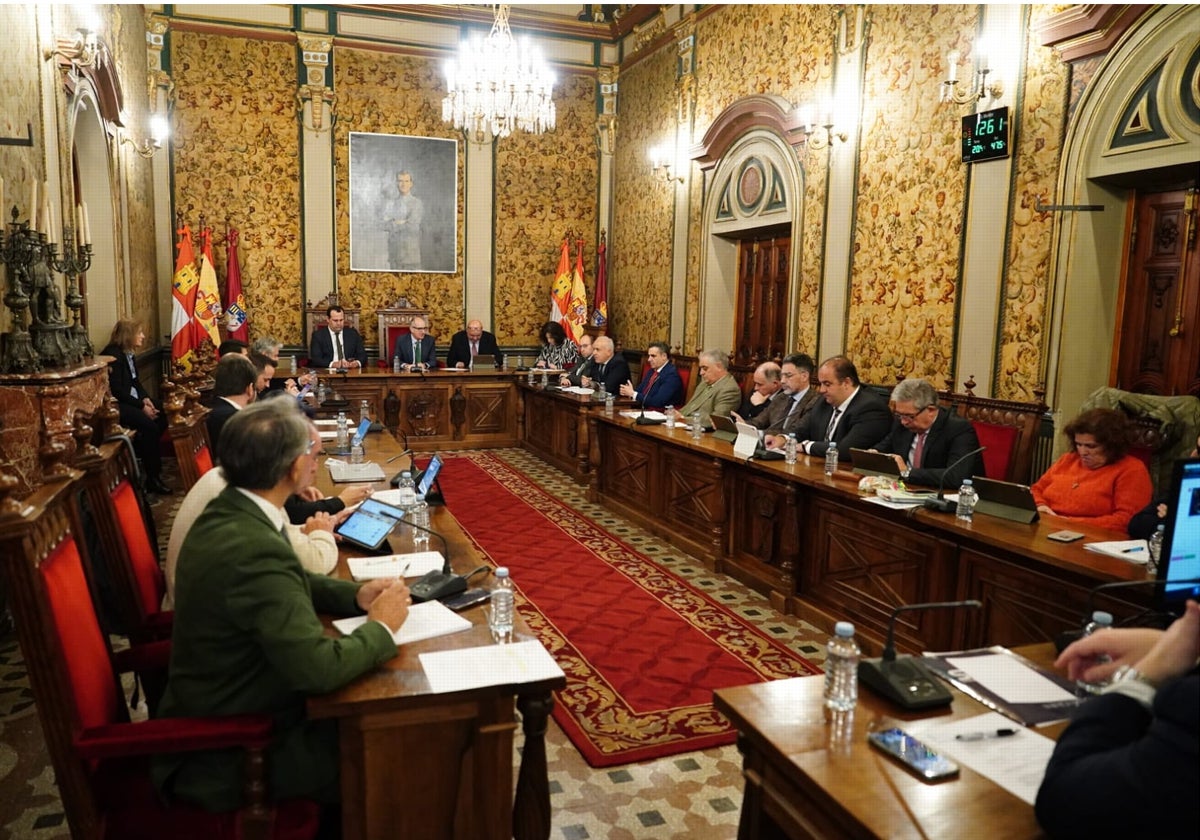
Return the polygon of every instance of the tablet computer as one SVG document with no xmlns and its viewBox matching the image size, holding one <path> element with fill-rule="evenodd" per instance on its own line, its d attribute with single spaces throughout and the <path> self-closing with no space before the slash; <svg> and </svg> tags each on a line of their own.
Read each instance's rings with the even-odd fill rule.
<svg viewBox="0 0 1200 840">
<path fill-rule="evenodd" d="M 853 472 L 860 475 L 876 475 L 894 477 L 899 477 L 900 473 L 899 467 L 891 454 L 873 452 L 863 449 L 851 448 L 850 452 Z"/>
<path fill-rule="evenodd" d="M 473 360 L 473 365 L 477 367 L 487 366 L 496 367 L 496 357 L 492 354 L 481 354 L 476 355 Z"/>
<path fill-rule="evenodd" d="M 1028 524 L 1037 521 L 1039 517 L 1036 504 L 1030 488 L 1025 485 L 977 476 L 972 476 L 972 483 L 978 495 L 975 512 Z"/>
<path fill-rule="evenodd" d="M 421 473 L 417 482 L 417 494 L 428 497 L 443 464 L 442 460 L 438 454 L 434 453 L 424 471 Z"/>
<path fill-rule="evenodd" d="M 711 415 L 711 421 L 713 425 L 713 436 L 717 439 L 723 440 L 731 443 L 735 441 L 738 433 L 736 422 L 729 417 L 717 415 Z"/>
<path fill-rule="evenodd" d="M 346 519 L 337 526 L 334 532 L 346 542 L 369 551 L 377 551 L 383 546 L 388 536 L 403 517 L 404 513 L 401 509 L 368 498 Z"/>
<path fill-rule="evenodd" d="M 325 449 L 326 454 L 350 454 L 350 447 L 355 437 L 361 438 L 364 442 L 371 426 L 371 422 L 369 417 L 361 420 L 357 428 L 351 430 L 347 446 L 344 448 L 338 448 L 335 443 L 331 446 L 327 446 Z"/>
<path fill-rule="evenodd" d="M 1200 547 L 1200 459 L 1185 459 L 1176 463 L 1167 504 L 1168 514 L 1166 520 L 1157 576 L 1159 583 L 1156 594 L 1157 606 L 1164 611 L 1177 615 L 1183 614 L 1187 599 L 1200 598 Z"/>
</svg>

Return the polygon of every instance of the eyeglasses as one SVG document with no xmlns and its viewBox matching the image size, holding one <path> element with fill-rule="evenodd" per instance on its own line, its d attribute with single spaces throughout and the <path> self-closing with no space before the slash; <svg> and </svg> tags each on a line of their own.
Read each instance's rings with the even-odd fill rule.
<svg viewBox="0 0 1200 840">
<path fill-rule="evenodd" d="M 427 326 L 419 326 L 413 325 L 409 327 L 413 332 L 419 331 L 423 332 L 427 330 Z"/>
<path fill-rule="evenodd" d="M 921 414 L 929 410 L 932 406 L 926 406 L 913 413 L 893 412 L 894 416 L 899 420 L 904 421 L 913 421 Z"/>
</svg>

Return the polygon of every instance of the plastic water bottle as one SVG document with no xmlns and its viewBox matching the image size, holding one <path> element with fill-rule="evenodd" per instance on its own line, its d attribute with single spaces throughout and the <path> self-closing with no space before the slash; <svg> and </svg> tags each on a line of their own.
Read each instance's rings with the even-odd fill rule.
<svg viewBox="0 0 1200 840">
<path fill-rule="evenodd" d="M 540 377 L 540 384 L 543 389 L 548 385 L 548 370 L 542 367 Z"/>
<path fill-rule="evenodd" d="M 666 418 L 665 424 L 667 429 L 674 429 L 676 426 L 676 420 L 674 412 L 674 406 L 668 404 L 664 409 L 664 411 Z"/>
<path fill-rule="evenodd" d="M 701 412 L 693 412 L 691 419 L 691 435 L 692 439 L 698 441 L 702 438 L 703 428 L 701 416 Z"/>
<path fill-rule="evenodd" d="M 429 507 L 423 494 L 417 494 L 413 505 L 407 518 L 415 526 L 426 528 L 430 527 Z M 430 534 L 418 528 L 412 528 L 413 546 L 415 551 L 427 551 L 430 541 Z"/>
<path fill-rule="evenodd" d="M 1086 624 L 1083 631 L 1083 637 L 1089 636 L 1101 629 L 1111 628 L 1113 621 L 1113 617 L 1109 612 L 1099 611 L 1093 611 L 1091 621 Z M 1076 686 L 1085 693 L 1099 694 L 1109 681 L 1089 682 L 1079 679 Z M 1092 658 L 1093 664 L 1101 664 L 1111 661 L 1110 657 L 1104 654 Z"/>
<path fill-rule="evenodd" d="M 512 582 L 507 567 L 499 567 L 494 571 L 495 581 L 490 598 L 489 627 L 495 641 L 499 644 L 511 643 L 513 636 L 514 612 L 514 595 Z"/>
<path fill-rule="evenodd" d="M 297 372 L 297 359 L 295 355 L 290 356 L 290 372 L 294 374 Z"/>
<path fill-rule="evenodd" d="M 400 358 L 397 354 L 397 356 L 393 356 L 392 363 L 392 372 L 395 374 L 399 374 L 401 371 L 401 365 Z"/>
<path fill-rule="evenodd" d="M 835 624 L 835 635 L 828 641 L 825 668 L 825 683 L 824 694 L 826 706 L 835 711 L 847 711 L 855 708 L 857 701 L 857 672 L 860 654 L 860 650 L 854 638 L 855 629 L 853 623 L 842 621 Z"/>
<path fill-rule="evenodd" d="M 370 408 L 368 400 L 365 399 L 361 401 L 360 406 L 359 422 L 370 419 Z"/>
<path fill-rule="evenodd" d="M 596 384 L 597 387 L 595 397 L 599 401 L 604 403 L 607 399 L 607 393 L 605 385 L 603 382 L 597 381 Z"/>
<path fill-rule="evenodd" d="M 830 440 L 825 455 L 824 471 L 826 475 L 831 475 L 835 473 L 838 467 L 839 457 L 836 441 Z"/>
<path fill-rule="evenodd" d="M 796 464 L 798 459 L 798 443 L 794 434 L 789 433 L 785 437 L 784 449 L 785 455 L 785 463 L 791 465 Z"/>
<path fill-rule="evenodd" d="M 323 404 L 325 402 L 327 395 L 327 391 L 325 382 L 319 380 L 317 388 L 317 399 L 319 404 Z"/>
<path fill-rule="evenodd" d="M 416 499 L 416 490 L 411 471 L 405 470 L 401 473 L 401 478 L 397 487 L 399 499 L 398 506 L 407 513 L 415 505 Z"/>
<path fill-rule="evenodd" d="M 364 446 L 362 437 L 356 434 L 353 438 L 350 449 L 350 464 L 362 464 L 364 460 Z"/>
<path fill-rule="evenodd" d="M 535 374 L 534 370 L 531 366 L 527 371 L 527 377 L 526 379 L 527 385 L 531 386 L 534 384 L 534 380 Z"/>
<path fill-rule="evenodd" d="M 1159 524 L 1155 532 L 1148 540 L 1148 552 L 1149 556 L 1148 565 L 1148 570 L 1152 573 L 1157 573 L 1164 539 L 1165 539 L 1165 524 Z"/>
<path fill-rule="evenodd" d="M 345 450 L 349 448 L 350 441 L 347 417 L 344 411 L 339 411 L 337 418 L 337 422 L 336 445 L 338 449 Z"/>
<path fill-rule="evenodd" d="M 971 522 L 973 519 L 973 513 L 978 497 L 976 490 L 975 490 L 971 479 L 964 479 L 959 491 L 959 496 L 956 511 L 956 515 L 957 519 L 965 522 Z"/>
</svg>

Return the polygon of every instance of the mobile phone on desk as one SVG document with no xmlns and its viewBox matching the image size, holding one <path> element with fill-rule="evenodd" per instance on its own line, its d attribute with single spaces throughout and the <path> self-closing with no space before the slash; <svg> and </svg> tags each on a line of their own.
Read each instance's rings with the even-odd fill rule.
<svg viewBox="0 0 1200 840">
<path fill-rule="evenodd" d="M 926 781 L 938 781 L 959 775 L 959 768 L 954 762 L 937 753 L 917 739 L 899 728 L 891 728 L 883 731 L 868 733 L 868 739 L 871 745 L 882 751 L 900 763 L 916 775 Z"/>
<path fill-rule="evenodd" d="M 457 595 L 445 599 L 441 602 L 451 610 L 460 611 L 475 605 L 486 602 L 490 599 L 490 591 L 482 588 L 477 588 L 468 590 Z"/>
<path fill-rule="evenodd" d="M 1048 539 L 1055 541 L 1067 543 L 1081 539 L 1085 536 L 1083 533 L 1066 530 L 1060 530 L 1047 535 Z"/>
</svg>

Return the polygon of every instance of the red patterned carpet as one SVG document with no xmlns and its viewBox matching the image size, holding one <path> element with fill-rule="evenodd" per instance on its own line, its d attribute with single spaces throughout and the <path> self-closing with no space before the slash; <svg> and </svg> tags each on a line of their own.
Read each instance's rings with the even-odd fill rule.
<svg viewBox="0 0 1200 840">
<path fill-rule="evenodd" d="M 479 548 L 497 565 L 508 565 L 519 592 L 517 603 L 522 616 L 567 673 L 568 685 L 556 698 L 555 719 L 591 765 L 605 768 L 734 742 L 733 727 L 711 706 L 714 688 L 820 673 L 821 669 L 774 641 L 700 591 L 568 507 L 489 453 L 473 453 L 449 459 L 439 478 L 451 511 Z"/>
</svg>

